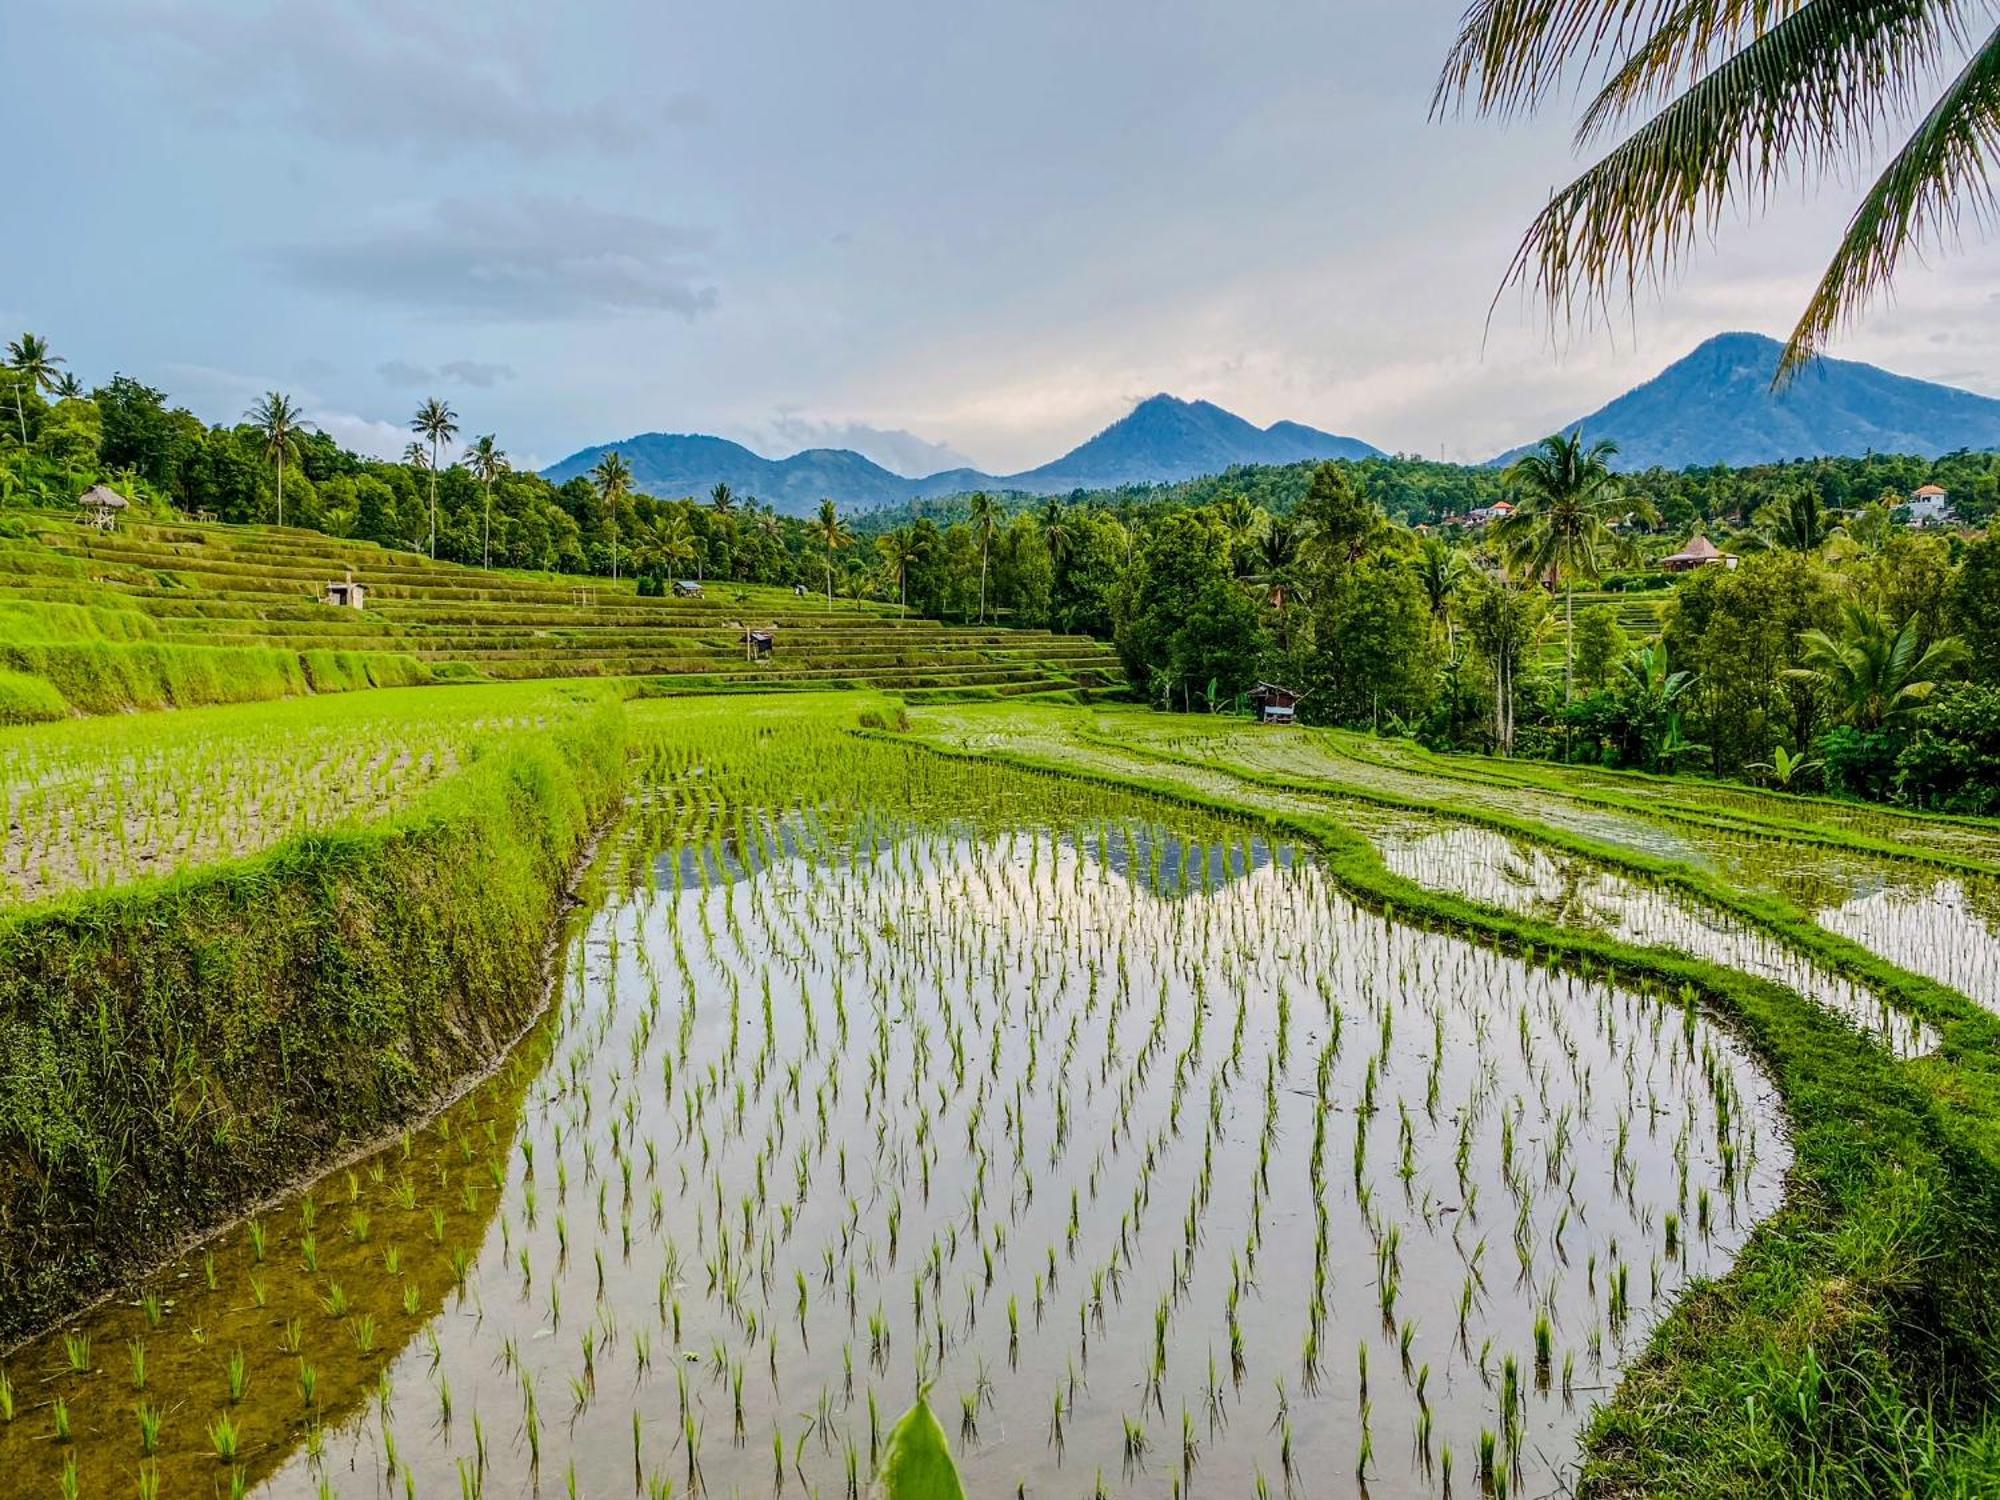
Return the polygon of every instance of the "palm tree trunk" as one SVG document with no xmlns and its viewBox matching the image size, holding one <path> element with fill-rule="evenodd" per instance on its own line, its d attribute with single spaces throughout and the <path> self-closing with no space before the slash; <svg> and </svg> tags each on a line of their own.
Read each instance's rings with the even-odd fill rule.
<svg viewBox="0 0 2000 1500">
<path fill-rule="evenodd" d="M 1573 578 L 1566 581 L 1565 600 L 1566 650 L 1565 679 L 1565 701 L 1566 705 L 1572 700 L 1573 694 L 1574 623 L 1573 606 Z"/>
<path fill-rule="evenodd" d="M 489 479 L 485 487 L 485 493 L 483 515 L 482 568 L 490 569 L 490 514 L 491 484 Z"/>
<path fill-rule="evenodd" d="M 277 525 L 282 528 L 284 523 L 283 477 L 284 469 L 282 449 L 277 457 L 277 491 L 276 495 L 277 509 Z"/>
<path fill-rule="evenodd" d="M 982 543 L 982 560 L 980 596 L 979 622 L 982 626 L 985 622 L 986 610 L 988 554 L 987 545 Z"/>
</svg>

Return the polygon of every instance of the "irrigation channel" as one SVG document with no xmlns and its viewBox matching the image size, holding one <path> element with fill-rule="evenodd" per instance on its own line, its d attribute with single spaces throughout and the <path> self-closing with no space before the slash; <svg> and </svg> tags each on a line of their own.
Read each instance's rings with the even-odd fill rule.
<svg viewBox="0 0 2000 1500">
<path fill-rule="evenodd" d="M 1745 1051 L 1682 996 L 1647 992 L 1391 922 L 1350 902 L 1305 848 L 1139 796 L 884 750 L 854 778 L 872 798 L 758 806 L 724 801 L 693 767 L 657 784 L 602 861 L 602 894 L 576 921 L 556 1005 L 498 1074 L 435 1122 L 235 1227 L 7 1363 L 0 1461 L 9 1493 L 180 1496 L 849 1495 L 866 1488 L 877 1443 L 925 1384 L 976 1496 L 1476 1494 L 1483 1472 L 1517 1495 L 1562 1489 L 1587 1418 L 1685 1283 L 1720 1273 L 1778 1197 L 1790 1156 L 1770 1087 Z"/>
</svg>

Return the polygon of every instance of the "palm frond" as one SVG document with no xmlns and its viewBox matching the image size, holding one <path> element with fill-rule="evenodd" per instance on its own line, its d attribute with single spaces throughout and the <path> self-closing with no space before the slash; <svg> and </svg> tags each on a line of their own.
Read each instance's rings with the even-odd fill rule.
<svg viewBox="0 0 2000 1500">
<path fill-rule="evenodd" d="M 1853 317 L 1867 300 L 1890 283 L 1904 250 L 1915 242 L 1954 240 L 1967 209 L 1983 225 L 1994 211 L 1995 197 L 1988 171 L 2000 149 L 2000 27 L 1983 42 L 1869 190 L 1853 214 L 1837 250 L 1789 340 L 1780 364 L 1781 378 L 1797 370 L 1819 350 L 1838 326 Z"/>
<path fill-rule="evenodd" d="M 1663 103 L 1672 88 L 1693 83 L 1724 50 L 1740 44 L 1743 37 L 1758 35 L 1808 0 L 1681 0 L 1661 16 L 1653 30 L 1625 53 L 1622 63 L 1610 71 L 1580 120 L 1574 136 L 1579 147 L 1597 138 L 1642 105 Z"/>
<path fill-rule="evenodd" d="M 1569 67 L 1625 53 L 1674 8 L 1675 0 L 1475 0 L 1466 13 L 1433 94 L 1432 112 L 1435 117 L 1470 100 L 1477 113 L 1514 114 L 1534 108 L 1556 87 Z"/>
<path fill-rule="evenodd" d="M 1629 293 L 1644 272 L 1669 270 L 1704 229 L 1715 229 L 1726 206 L 1746 197 L 1759 203 L 1793 171 L 1810 175 L 1838 165 L 1884 118 L 1912 100 L 1915 83 L 1936 62 L 1952 35 L 1953 0 L 1808 0 L 1712 69 L 1555 197 L 1536 218 L 1516 255 L 1504 284 L 1532 279 L 1551 305 L 1567 310 L 1581 292 L 1602 296 L 1622 274 Z"/>
</svg>

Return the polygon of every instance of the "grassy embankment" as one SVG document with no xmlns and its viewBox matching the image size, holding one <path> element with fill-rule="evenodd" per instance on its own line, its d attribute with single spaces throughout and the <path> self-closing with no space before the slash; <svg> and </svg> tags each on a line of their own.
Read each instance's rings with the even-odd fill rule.
<svg viewBox="0 0 2000 1500">
<path fill-rule="evenodd" d="M 2000 1279 L 1994 1232 L 2000 1208 L 2000 1020 L 1944 987 L 1886 965 L 1768 896 L 1743 893 L 1672 861 L 1653 861 L 1526 820 L 1489 815 L 1495 827 L 1684 887 L 1757 921 L 1826 962 L 1856 973 L 1937 1026 L 1944 1043 L 1934 1055 L 1901 1064 L 1840 1020 L 1767 981 L 1665 949 L 1649 949 L 1438 893 L 1390 872 L 1370 843 L 1330 816 L 1273 809 L 1260 793 L 1355 796 L 1387 805 L 1423 805 L 1373 788 L 1255 771 L 1220 757 L 1180 757 L 1108 737 L 1031 736 L 1028 749 L 955 747 L 935 718 L 928 741 L 940 754 L 982 755 L 1033 771 L 1116 782 L 1219 812 L 1249 817 L 1315 842 L 1355 898 L 1404 920 L 1473 936 L 1585 971 L 1666 980 L 1723 1017 L 1758 1051 L 1783 1095 L 1796 1155 L 1785 1206 L 1756 1232 L 1730 1275 L 1688 1296 L 1657 1332 L 1647 1355 L 1594 1420 L 1581 1490 L 1587 1495 L 1988 1495 L 2000 1490 Z M 1192 765 L 1224 769 L 1238 789 L 1225 794 L 1183 779 Z M 1079 746 L 1131 756 L 1124 771 L 1076 754 Z"/>
<path fill-rule="evenodd" d="M 540 1007 L 546 943 L 579 859 L 623 792 L 625 720 L 616 702 L 584 702 L 554 714 L 545 733 L 506 735 L 472 752 L 467 766 L 376 822 L 297 833 L 249 857 L 18 909 L 0 922 L 0 1343 L 36 1327 L 303 1171 L 428 1109 L 490 1063 Z"/>
<path fill-rule="evenodd" d="M 0 722 L 46 719 L 68 713 L 226 702 L 395 683 L 587 676 L 637 678 L 654 694 L 872 685 L 923 696 L 1083 693 L 1115 688 L 1123 680 L 1114 653 L 1098 642 L 1041 631 L 940 624 L 873 602 L 795 597 L 790 589 L 714 583 L 697 599 L 641 598 L 633 582 L 489 571 L 298 530 L 134 521 L 107 535 L 52 516 L 20 514 L 0 519 Z M 323 586 L 350 573 L 369 590 L 363 611 L 327 606 Z M 745 628 L 776 631 L 776 651 L 765 661 L 746 661 Z"/>
</svg>

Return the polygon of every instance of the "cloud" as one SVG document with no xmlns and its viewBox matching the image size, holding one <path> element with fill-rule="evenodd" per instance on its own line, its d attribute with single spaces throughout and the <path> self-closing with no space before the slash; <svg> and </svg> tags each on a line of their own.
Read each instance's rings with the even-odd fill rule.
<svg viewBox="0 0 2000 1500">
<path fill-rule="evenodd" d="M 461 359 L 447 362 L 440 366 L 440 373 L 447 379 L 459 384 L 480 389 L 489 389 L 501 382 L 514 379 L 517 373 L 511 365 L 496 362 L 492 363 Z"/>
<path fill-rule="evenodd" d="M 563 101 L 531 30 L 476 13 L 454 16 L 392 0 L 284 0 L 252 11 L 169 0 L 112 0 L 99 9 L 146 51 L 149 70 L 167 76 L 174 95 L 200 124 L 240 125 L 247 116 L 340 143 L 376 146 L 433 158 L 440 151 L 502 150 L 524 157 L 555 157 L 578 151 L 625 157 L 646 148 L 665 129 L 703 123 L 710 115 L 705 98 L 678 92 L 644 102 L 614 95 Z"/>
<path fill-rule="evenodd" d="M 516 372 L 511 365 L 462 359 L 448 361 L 434 368 L 395 358 L 378 365 L 377 373 L 384 382 L 393 386 L 408 388 L 430 387 L 447 382 L 479 389 L 490 389 L 501 382 L 515 378 Z"/>
<path fill-rule="evenodd" d="M 507 201 L 448 199 L 402 215 L 346 240 L 280 246 L 268 253 L 276 267 L 302 285 L 440 314 L 459 313 L 504 320 L 536 321 L 602 315 L 667 312 L 691 319 L 714 308 L 718 293 L 700 272 L 700 258 L 712 238 L 703 230 L 590 206 L 578 200 L 526 196 Z"/>
<path fill-rule="evenodd" d="M 387 361 L 377 367 L 377 372 L 384 382 L 398 387 L 421 387 L 433 383 L 433 373 L 429 369 L 398 358 Z"/>
<path fill-rule="evenodd" d="M 792 410 L 781 410 L 774 418 L 747 433 L 753 446 L 787 454 L 806 448 L 849 448 L 894 472 L 909 477 L 921 477 L 948 469 L 974 466 L 972 460 L 946 443 L 928 441 L 902 429 L 886 429 L 855 421 L 814 419 Z"/>
<path fill-rule="evenodd" d="M 319 412 L 313 419 L 313 425 L 330 436 L 343 447 L 383 460 L 399 460 L 411 439 L 411 433 L 397 424 L 336 410 Z"/>
</svg>

